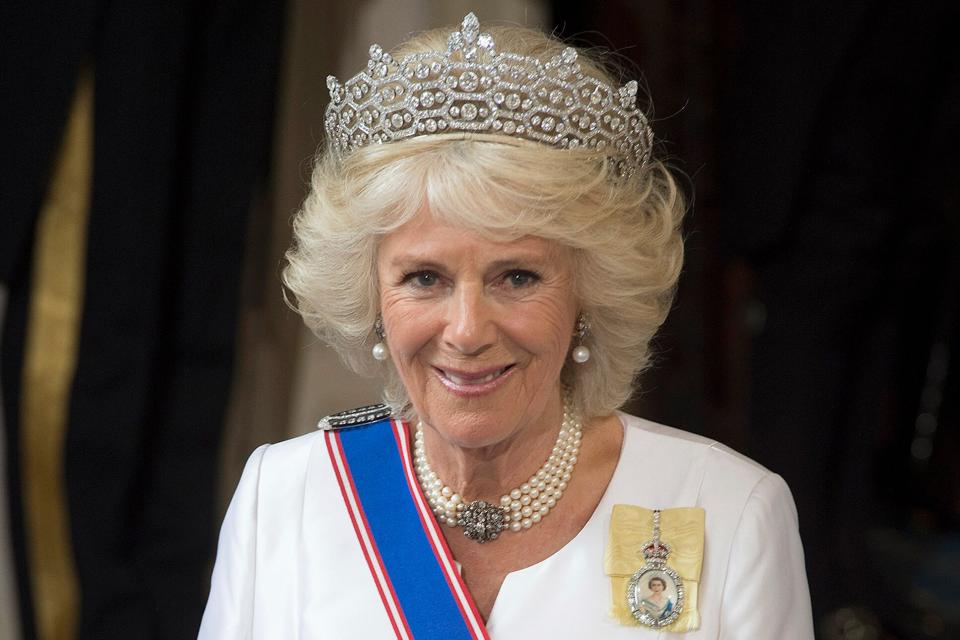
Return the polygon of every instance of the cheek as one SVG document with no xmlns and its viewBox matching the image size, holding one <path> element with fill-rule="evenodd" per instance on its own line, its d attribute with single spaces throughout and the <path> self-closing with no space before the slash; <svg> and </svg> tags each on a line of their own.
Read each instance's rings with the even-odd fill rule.
<svg viewBox="0 0 960 640">
<path fill-rule="evenodd" d="M 428 343 L 436 332 L 434 318 L 430 306 L 401 296 L 384 293 L 381 297 L 381 307 L 387 343 L 396 363 L 400 365 L 414 356 Z"/>
<path fill-rule="evenodd" d="M 546 358 L 556 358 L 563 359 L 572 339 L 574 316 L 573 304 L 563 299 L 550 299 L 532 303 L 505 316 L 504 326 L 514 340 L 529 350 Z"/>
</svg>

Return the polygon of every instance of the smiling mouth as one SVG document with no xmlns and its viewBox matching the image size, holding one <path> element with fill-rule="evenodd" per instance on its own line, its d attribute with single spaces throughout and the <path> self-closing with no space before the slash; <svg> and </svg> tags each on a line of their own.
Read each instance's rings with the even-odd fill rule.
<svg viewBox="0 0 960 640">
<path fill-rule="evenodd" d="M 496 385 L 497 381 L 503 377 L 513 369 L 515 365 L 512 364 L 492 370 L 481 371 L 473 373 L 469 372 L 447 370 L 439 367 L 435 367 L 442 381 L 449 387 L 456 387 L 465 390 L 474 390 L 478 391 L 485 388 Z"/>
<path fill-rule="evenodd" d="M 481 385 L 492 381 L 507 371 L 512 365 L 499 369 L 481 377 L 477 377 L 468 375 L 458 374 L 445 370 L 441 370 L 444 376 L 456 384 L 461 385 Z"/>
</svg>

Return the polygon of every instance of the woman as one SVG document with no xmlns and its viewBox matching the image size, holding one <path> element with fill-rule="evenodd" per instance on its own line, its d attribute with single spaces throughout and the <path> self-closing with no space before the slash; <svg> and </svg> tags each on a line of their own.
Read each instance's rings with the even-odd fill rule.
<svg viewBox="0 0 960 640">
<path fill-rule="evenodd" d="M 372 45 L 367 70 L 344 83 L 329 77 L 328 144 L 314 172 L 310 194 L 299 214 L 284 279 L 306 323 L 356 371 L 384 376 L 386 403 L 322 419 L 321 431 L 254 451 L 226 516 L 201 637 L 656 637 L 660 630 L 688 633 L 691 638 L 811 638 L 809 603 L 793 503 L 782 479 L 716 443 L 615 411 L 630 395 L 633 376 L 647 364 L 649 341 L 666 316 L 682 261 L 680 225 L 684 205 L 668 170 L 650 157 L 652 132 L 635 105 L 636 82 L 619 87 L 599 65 L 544 35 L 520 28 L 497 28 L 483 34 L 471 13 L 459 28 L 423 33 L 391 55 Z M 628 595 L 648 571 L 672 576 L 679 599 L 668 617 L 651 621 Z"/>
<path fill-rule="evenodd" d="M 642 603 L 647 612 L 658 619 L 663 618 L 670 614 L 673 608 L 673 602 L 665 592 L 667 587 L 666 582 L 662 577 L 654 577 L 649 580 L 647 585 L 649 593 Z"/>
</svg>

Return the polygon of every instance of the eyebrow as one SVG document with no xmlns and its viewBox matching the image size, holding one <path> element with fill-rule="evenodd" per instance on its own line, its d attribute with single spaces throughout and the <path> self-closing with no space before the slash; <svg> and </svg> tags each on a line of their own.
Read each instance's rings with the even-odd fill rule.
<svg viewBox="0 0 960 640">
<path fill-rule="evenodd" d="M 389 264 L 391 266 L 407 266 L 413 264 L 427 268 L 439 268 L 441 264 L 431 257 L 422 256 L 415 253 L 404 253 L 396 256 L 392 258 Z"/>
<path fill-rule="evenodd" d="M 552 263 L 551 256 L 532 255 L 522 253 L 499 259 L 485 266 L 487 270 L 495 270 L 524 265 L 539 267 Z M 431 258 L 421 258 L 414 254 L 404 254 L 393 258 L 389 265 L 393 267 L 408 267 L 413 264 L 422 269 L 431 269 L 441 271 L 445 268 L 443 263 Z"/>
<path fill-rule="evenodd" d="M 551 261 L 540 256 L 536 257 L 530 256 L 516 256 L 518 257 L 509 258 L 495 261 L 488 266 L 492 270 L 498 270 L 521 265 L 527 265 L 538 268 L 550 263 Z"/>
</svg>

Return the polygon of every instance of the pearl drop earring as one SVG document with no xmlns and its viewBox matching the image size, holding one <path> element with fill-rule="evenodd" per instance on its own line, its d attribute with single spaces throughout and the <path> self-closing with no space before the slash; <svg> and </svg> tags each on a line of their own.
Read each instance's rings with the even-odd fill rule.
<svg viewBox="0 0 960 640">
<path fill-rule="evenodd" d="M 575 363 L 580 364 L 586 363 L 590 359 L 591 355 L 590 349 L 582 343 L 589 333 L 589 325 L 586 320 L 585 316 L 581 313 L 578 317 L 575 332 L 579 344 L 572 350 L 571 357 Z"/>
<path fill-rule="evenodd" d="M 374 330 L 380 340 L 373 346 L 371 351 L 374 359 L 378 361 L 386 361 L 389 357 L 389 352 L 385 343 L 385 334 L 381 317 L 378 316 L 374 325 Z"/>
</svg>

